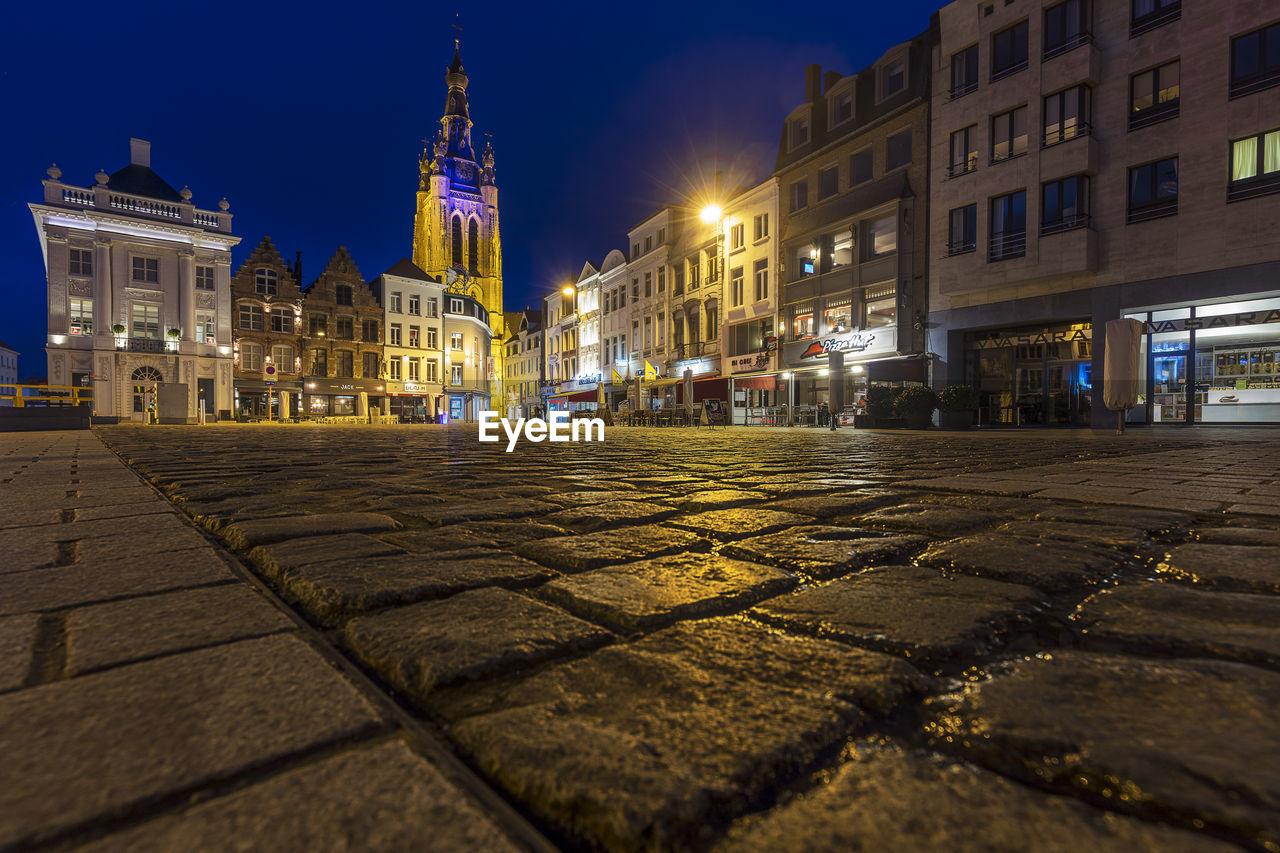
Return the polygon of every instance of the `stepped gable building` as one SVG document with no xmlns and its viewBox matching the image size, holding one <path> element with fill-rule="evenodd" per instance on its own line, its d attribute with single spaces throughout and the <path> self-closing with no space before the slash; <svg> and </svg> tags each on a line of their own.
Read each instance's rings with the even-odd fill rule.
<svg viewBox="0 0 1280 853">
<path fill-rule="evenodd" d="M 304 413 L 314 416 L 364 416 L 381 409 L 386 398 L 382 372 L 383 349 L 382 340 L 383 309 L 364 280 L 345 247 L 340 246 L 319 277 L 304 289 L 303 366 Z"/>
<path fill-rule="evenodd" d="M 270 411 L 274 418 L 282 415 L 276 395 L 287 395 L 286 413 L 297 414 L 301 403 L 302 293 L 295 277 L 301 271 L 282 258 L 269 237 L 265 237 L 236 273 L 231 282 L 235 363 L 234 376 L 236 412 L 257 416 L 268 416 L 268 405 L 278 406 Z M 275 368 L 269 375 L 267 367 Z"/>
<path fill-rule="evenodd" d="M 130 163 L 111 174 L 99 170 L 90 188 L 64 184 L 57 166 L 49 168 L 42 203 L 31 205 L 47 273 L 48 381 L 53 386 L 92 386 L 97 415 L 143 420 L 152 401 L 159 400 L 157 417 L 170 422 L 195 421 L 202 400 L 206 412 L 231 412 L 233 395 L 230 284 L 231 250 L 240 240 L 231 234 L 232 215 L 224 198 L 214 211 L 195 207 L 190 189 L 176 190 L 150 167 L 150 142 L 130 139 Z"/>
<path fill-rule="evenodd" d="M 455 39 L 455 53 L 446 74 L 447 94 L 439 132 L 420 158 L 420 179 L 416 201 L 412 261 L 427 274 L 446 282 L 459 276 L 464 280 L 466 293 L 476 299 L 489 317 L 492 338 L 500 342 L 507 338 L 503 308 L 502 262 L 494 151 L 488 141 L 478 158 L 473 141 L 467 91 L 468 79 L 461 61 L 459 44 Z M 495 399 L 502 400 L 502 346 L 493 348 L 493 363 L 481 366 Z"/>
</svg>

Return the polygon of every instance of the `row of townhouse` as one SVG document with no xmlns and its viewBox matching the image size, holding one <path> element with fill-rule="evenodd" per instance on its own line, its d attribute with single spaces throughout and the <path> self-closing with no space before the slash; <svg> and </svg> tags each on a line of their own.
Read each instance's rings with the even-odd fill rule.
<svg viewBox="0 0 1280 853">
<path fill-rule="evenodd" d="M 1280 47 L 1280 9 L 1262 0 L 1220 4 L 1174 0 L 1016 0 L 956 3 L 943 7 L 920 35 L 890 48 L 856 75 L 806 68 L 803 100 L 784 118 L 774 173 L 753 188 L 713 189 L 654 213 L 628 232 L 628 254 L 615 250 L 545 296 L 540 326 L 509 341 L 523 353 L 538 334 L 544 359 L 520 368 L 541 393 L 521 395 L 519 406 L 678 406 L 691 376 L 694 403 L 709 396 L 729 400 L 734 423 L 778 423 L 814 417 L 827 404 L 857 406 L 871 384 L 969 384 L 979 391 L 981 423 L 1114 426 L 1102 403 L 1103 325 L 1122 316 L 1143 321 L 1142 401 L 1126 414 L 1131 423 L 1280 422 Z"/>
</svg>

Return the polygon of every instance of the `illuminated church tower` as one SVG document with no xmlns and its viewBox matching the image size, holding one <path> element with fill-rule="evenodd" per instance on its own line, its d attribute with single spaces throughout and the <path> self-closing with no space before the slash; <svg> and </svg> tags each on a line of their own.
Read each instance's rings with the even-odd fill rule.
<svg viewBox="0 0 1280 853">
<path fill-rule="evenodd" d="M 420 179 L 416 203 L 412 261 L 425 272 L 470 293 L 480 301 L 489 314 L 493 337 L 491 375 L 495 407 L 500 407 L 503 345 L 506 333 L 503 311 L 502 261 L 493 148 L 487 142 L 478 161 L 475 153 L 467 97 L 468 80 L 462 65 L 458 42 L 455 38 L 455 53 L 446 74 L 447 100 L 436 139 L 425 148 L 420 160 Z M 464 271 L 466 284 L 456 273 Z"/>
</svg>

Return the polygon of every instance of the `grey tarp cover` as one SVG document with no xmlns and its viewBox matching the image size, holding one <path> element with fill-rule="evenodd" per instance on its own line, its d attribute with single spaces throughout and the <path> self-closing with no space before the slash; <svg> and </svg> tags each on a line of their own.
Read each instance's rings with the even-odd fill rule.
<svg viewBox="0 0 1280 853">
<path fill-rule="evenodd" d="M 1105 326 L 1105 356 L 1103 378 L 1103 393 L 1104 405 L 1108 410 L 1117 411 L 1127 410 L 1137 404 L 1140 392 L 1139 372 L 1141 344 L 1146 325 L 1137 319 L 1122 318 L 1108 321 Z"/>
</svg>

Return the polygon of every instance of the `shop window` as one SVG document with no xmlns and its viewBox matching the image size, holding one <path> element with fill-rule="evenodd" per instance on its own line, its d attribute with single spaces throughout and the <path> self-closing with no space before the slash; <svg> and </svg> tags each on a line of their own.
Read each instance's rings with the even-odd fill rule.
<svg viewBox="0 0 1280 853">
<path fill-rule="evenodd" d="M 1130 37 L 1132 38 L 1150 31 L 1180 18 L 1181 8 L 1181 0 L 1132 0 Z"/>
<path fill-rule="evenodd" d="M 274 332 L 292 334 L 294 329 L 294 312 L 292 308 L 273 308 L 271 311 L 271 330 Z"/>
<path fill-rule="evenodd" d="M 1026 191 L 1020 191 L 992 199 L 991 204 L 991 235 L 988 254 L 988 261 L 997 261 L 1024 256 L 1026 247 Z"/>
<path fill-rule="evenodd" d="M 240 352 L 241 356 L 241 370 L 260 372 L 263 368 L 263 347 L 257 343 L 244 341 L 246 342 L 241 342 Z"/>
<path fill-rule="evenodd" d="M 990 163 L 995 164 L 1025 154 L 1027 150 L 1027 120 L 1028 110 L 1025 105 L 995 116 L 991 121 L 991 150 Z"/>
<path fill-rule="evenodd" d="M 993 82 L 1028 68 L 1029 45 L 1028 36 L 1028 22 L 1024 20 L 993 35 L 992 42 L 991 81 Z"/>
<path fill-rule="evenodd" d="M 976 44 L 952 54 L 951 61 L 951 85 L 948 97 L 953 100 L 976 91 L 978 87 L 978 68 L 979 64 L 978 45 Z"/>
<path fill-rule="evenodd" d="M 896 296 L 892 296 L 873 300 L 866 301 L 866 318 L 863 328 L 872 329 L 891 327 L 895 325 L 897 311 Z"/>
<path fill-rule="evenodd" d="M 329 414 L 329 398 L 325 396 L 311 395 L 309 398 L 309 411 L 314 416 L 323 416 Z"/>
<path fill-rule="evenodd" d="M 1129 169 L 1128 223 L 1134 223 L 1177 214 L 1178 205 L 1178 157 L 1173 157 Z"/>
<path fill-rule="evenodd" d="M 340 350 L 335 353 L 335 376 L 342 378 L 354 378 L 354 352 L 346 350 Z"/>
<path fill-rule="evenodd" d="M 258 295 L 269 296 L 276 296 L 278 293 L 278 278 L 277 274 L 274 270 L 267 268 L 259 268 L 255 270 L 255 290 Z"/>
<path fill-rule="evenodd" d="M 216 342 L 216 315 L 212 312 L 196 312 L 196 320 L 195 339 L 197 343 L 202 343 L 211 344 Z"/>
<path fill-rule="evenodd" d="M 754 265 L 754 291 L 755 301 L 760 301 L 768 299 L 769 295 L 769 280 L 768 263 L 767 259 L 758 259 Z"/>
<path fill-rule="evenodd" d="M 976 251 L 976 204 L 971 204 L 953 209 L 949 213 L 949 236 L 947 248 L 947 255 L 952 256 Z"/>
<path fill-rule="evenodd" d="M 1228 188 L 1228 201 L 1237 201 L 1280 192 L 1280 129 L 1234 141 L 1231 146 L 1230 182 Z"/>
<path fill-rule="evenodd" d="M 1089 0 L 1066 0 L 1044 11 L 1044 59 L 1047 60 L 1088 42 L 1090 38 L 1089 27 Z"/>
<path fill-rule="evenodd" d="M 1042 189 L 1041 234 L 1050 234 L 1086 226 L 1089 221 L 1089 178 L 1083 174 L 1056 181 L 1045 183 Z"/>
<path fill-rule="evenodd" d="M 1229 96 L 1234 98 L 1256 93 L 1280 84 L 1280 22 L 1232 39 L 1231 46 L 1231 68 Z"/>
<path fill-rule="evenodd" d="M 838 191 L 839 187 L 838 174 L 838 167 L 833 166 L 823 169 L 819 173 L 819 201 L 835 195 Z"/>
<path fill-rule="evenodd" d="M 906 130 L 889 137 L 886 144 L 886 156 L 885 171 L 890 172 L 896 169 L 909 165 L 912 158 L 912 134 L 910 130 Z"/>
<path fill-rule="evenodd" d="M 950 133 L 950 148 L 949 177 L 955 177 L 976 170 L 978 155 L 976 136 L 977 124 Z"/>
<path fill-rule="evenodd" d="M 310 375 L 323 377 L 328 375 L 327 360 L 327 350 L 320 348 L 313 348 L 311 351 L 311 362 Z"/>
<path fill-rule="evenodd" d="M 92 260 L 93 252 L 89 249 L 77 249 L 73 248 L 69 250 L 69 263 L 68 274 L 74 276 L 91 276 L 93 272 L 93 265 Z"/>
<path fill-rule="evenodd" d="M 351 416 L 355 414 L 355 398 L 351 396 L 335 396 L 333 399 L 333 414 L 336 416 Z"/>
<path fill-rule="evenodd" d="M 898 228 L 896 214 L 892 214 L 872 221 L 867 225 L 867 240 L 865 245 L 866 259 L 877 258 L 897 251 Z"/>
<path fill-rule="evenodd" d="M 1149 126 L 1178 116 L 1180 108 L 1180 61 L 1174 60 L 1158 67 L 1133 75 L 1130 82 L 1130 108 L 1128 126 L 1130 131 Z"/>
<path fill-rule="evenodd" d="M 68 329 L 70 335 L 93 335 L 93 299 L 71 298 L 69 302 Z"/>
</svg>

